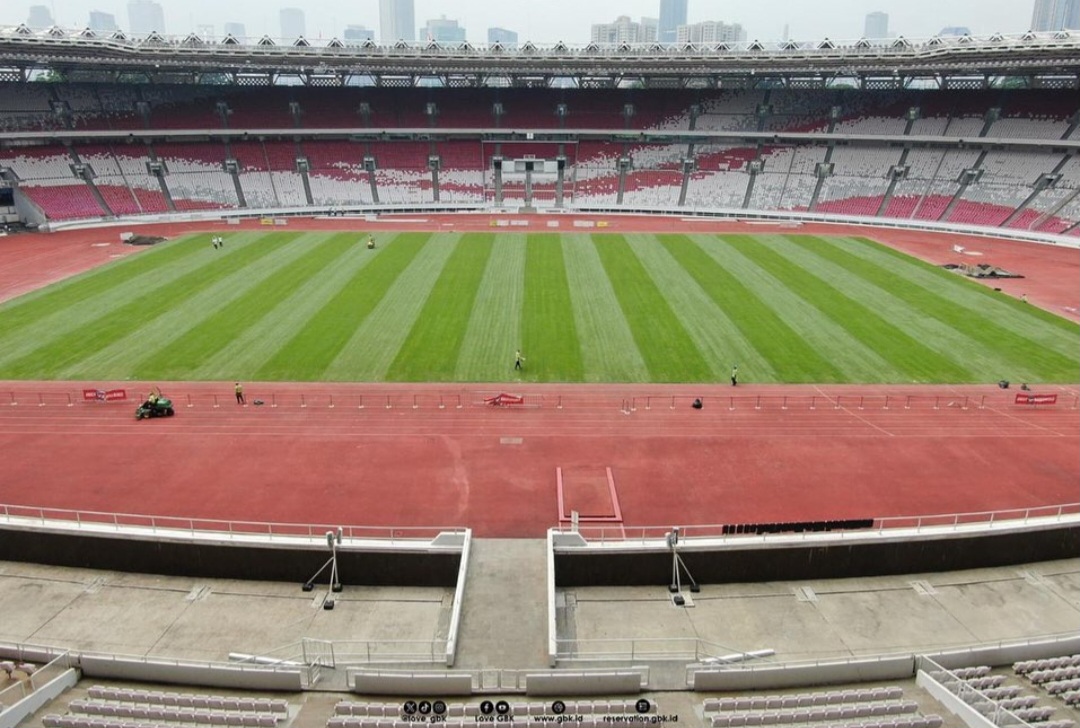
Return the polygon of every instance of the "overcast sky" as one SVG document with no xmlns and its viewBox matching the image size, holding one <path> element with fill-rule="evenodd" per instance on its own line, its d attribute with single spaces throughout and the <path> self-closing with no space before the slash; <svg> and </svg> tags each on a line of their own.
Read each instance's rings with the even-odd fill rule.
<svg viewBox="0 0 1080 728">
<path fill-rule="evenodd" d="M 856 39 L 862 36 L 866 13 L 879 10 L 888 13 L 890 32 L 912 38 L 929 38 L 946 26 L 968 26 L 974 34 L 1021 33 L 1029 28 L 1034 0 L 723 0 L 689 0 L 689 22 L 712 20 L 742 23 L 750 39 L 773 40 L 781 38 L 787 24 L 792 39 Z M 469 40 L 484 43 L 488 26 L 506 27 L 519 33 L 521 41 L 587 43 L 591 24 L 611 21 L 619 15 L 658 17 L 659 0 L 415 0 L 417 26 L 442 14 L 458 20 L 467 30 Z M 345 26 L 353 23 L 378 30 L 378 0 L 161 0 L 168 34 L 187 34 L 200 25 L 213 25 L 219 35 L 225 21 L 243 22 L 250 36 L 280 36 L 279 8 L 297 6 L 305 11 L 308 34 L 311 38 L 340 36 Z M 121 28 L 128 28 L 127 0 L 0 0 L 0 25 L 14 25 L 26 21 L 31 4 L 50 6 L 55 22 L 64 27 L 85 27 L 90 9 L 114 13 Z"/>
</svg>

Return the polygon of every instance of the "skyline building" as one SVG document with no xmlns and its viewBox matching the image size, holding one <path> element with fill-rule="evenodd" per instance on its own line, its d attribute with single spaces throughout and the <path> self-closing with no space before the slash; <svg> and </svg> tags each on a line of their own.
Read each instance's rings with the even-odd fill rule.
<svg viewBox="0 0 1080 728">
<path fill-rule="evenodd" d="M 1035 0 L 1030 30 L 1040 32 L 1080 29 L 1080 0 Z"/>
<path fill-rule="evenodd" d="M 225 22 L 223 29 L 225 35 L 230 35 L 238 39 L 242 39 L 247 36 L 245 23 L 233 22 Z"/>
<path fill-rule="evenodd" d="M 591 30 L 591 42 L 602 44 L 631 43 L 642 43 L 656 41 L 657 37 L 659 21 L 657 18 L 651 18 L 643 17 L 640 22 L 635 22 L 628 16 L 623 15 L 618 17 L 613 23 L 601 24 L 593 24 Z"/>
<path fill-rule="evenodd" d="M 688 0 L 660 0 L 660 7 L 658 23 L 658 41 L 665 43 L 674 43 L 677 39 L 678 26 L 687 25 Z"/>
<path fill-rule="evenodd" d="M 490 27 L 487 32 L 487 40 L 488 44 L 500 43 L 504 45 L 516 45 L 518 42 L 518 33 L 514 31 L 497 27 Z"/>
<path fill-rule="evenodd" d="M 865 17 L 863 37 L 867 39 L 885 39 L 889 37 L 888 23 L 890 18 L 886 12 L 876 11 L 867 14 Z"/>
<path fill-rule="evenodd" d="M 343 40 L 357 42 L 361 42 L 369 40 L 374 40 L 375 31 L 366 27 L 367 26 L 350 24 L 346 26 L 343 36 Z"/>
<path fill-rule="evenodd" d="M 93 31 L 100 32 L 114 32 L 119 29 L 114 15 L 103 11 L 95 10 L 89 11 L 88 28 Z"/>
<path fill-rule="evenodd" d="M 414 0 L 379 0 L 380 40 L 385 43 L 393 43 L 400 40 L 409 41 L 415 41 L 414 31 L 416 30 Z"/>
<path fill-rule="evenodd" d="M 291 40 L 302 37 L 306 37 L 306 22 L 304 13 L 302 9 L 293 7 L 294 8 L 282 8 L 279 12 L 280 25 L 282 38 Z"/>
<path fill-rule="evenodd" d="M 746 33 L 740 23 L 727 24 L 721 21 L 705 21 L 699 23 L 679 25 L 676 36 L 676 43 L 700 43 L 705 44 L 725 42 L 730 43 L 746 41 Z"/>
<path fill-rule="evenodd" d="M 449 19 L 444 15 L 436 19 L 428 19 L 425 25 L 419 29 L 419 35 L 422 40 L 441 42 L 462 42 L 466 40 L 466 29 L 460 26 L 456 19 Z"/>
<path fill-rule="evenodd" d="M 153 32 L 165 34 L 165 24 L 162 6 L 153 0 L 130 0 L 127 7 L 128 11 L 129 27 L 132 34 L 136 36 L 146 36 Z"/>
<path fill-rule="evenodd" d="M 29 7 L 28 17 L 26 25 L 30 28 L 35 29 L 44 29 L 53 27 L 55 23 L 49 7 L 44 5 L 34 5 Z"/>
</svg>

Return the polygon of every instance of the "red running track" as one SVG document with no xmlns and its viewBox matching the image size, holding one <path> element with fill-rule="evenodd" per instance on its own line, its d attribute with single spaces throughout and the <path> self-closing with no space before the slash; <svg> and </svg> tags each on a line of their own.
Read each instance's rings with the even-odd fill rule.
<svg viewBox="0 0 1080 728">
<path fill-rule="evenodd" d="M 71 509 L 234 520 L 368 525 L 467 526 L 486 537 L 539 537 L 559 520 L 556 469 L 581 473 L 611 467 L 623 525 L 703 524 L 880 517 L 1016 509 L 1076 502 L 1080 470 L 1080 417 L 1076 389 L 1056 389 L 1058 405 L 1036 408 L 1014 404 L 1015 391 L 992 386 L 916 388 L 769 386 L 658 387 L 633 391 L 614 386 L 535 386 L 527 388 L 525 408 L 494 408 L 481 403 L 494 390 L 366 385 L 248 385 L 248 397 L 267 404 L 239 406 L 232 400 L 230 382 L 162 385 L 179 407 L 174 418 L 134 421 L 135 402 L 82 403 L 72 383 L 0 383 L 0 484 L 0 502 Z M 692 397 L 704 397 L 704 409 L 691 409 Z"/>
<path fill-rule="evenodd" d="M 599 487 L 565 493 L 569 503 L 586 503 L 604 517 L 617 512 L 623 525 L 699 524 L 883 517 L 1016 509 L 1076 502 L 1080 472 L 1080 417 L 1076 386 L 1037 389 L 1060 394 L 1057 406 L 1036 409 L 1012 403 L 1016 392 L 991 385 L 972 387 L 711 387 L 529 386 L 527 408 L 492 409 L 478 403 L 505 384 L 471 388 L 345 385 L 248 384 L 248 399 L 263 398 L 267 405 L 239 407 L 232 400 L 231 383 L 175 383 L 162 386 L 179 404 L 176 418 L 135 422 L 135 403 L 82 403 L 79 383 L 0 382 L 0 503 L 88 510 L 235 520 L 376 525 L 468 526 L 487 537 L 539 537 L 559 519 L 556 468 L 569 475 L 566 483 L 591 483 L 610 466 L 618 508 Z M 824 225 L 773 225 L 620 216 L 607 218 L 609 231 L 864 234 L 937 264 L 961 261 L 955 243 L 983 256 L 962 256 L 965 262 L 987 262 L 1023 274 L 1025 279 L 985 282 L 1074 320 L 1080 319 L 1080 253 L 1075 249 L 971 237 Z M 0 238 L 0 301 L 138 250 L 118 244 L 120 228 Z M 290 229 L 490 230 L 491 215 L 379 221 L 289 219 Z M 137 227 L 139 233 L 169 235 L 197 230 L 234 231 L 238 225 L 212 224 Z M 560 215 L 561 230 L 587 233 Z M 126 382 L 133 398 L 149 385 Z M 705 409 L 692 410 L 689 401 L 703 395 Z M 550 217 L 540 216 L 531 229 L 539 229 Z"/>
</svg>

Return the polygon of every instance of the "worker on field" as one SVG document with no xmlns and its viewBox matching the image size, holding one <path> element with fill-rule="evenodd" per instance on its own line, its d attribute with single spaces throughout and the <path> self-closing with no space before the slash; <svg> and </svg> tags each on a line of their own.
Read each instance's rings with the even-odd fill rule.
<svg viewBox="0 0 1080 728">
<path fill-rule="evenodd" d="M 522 370 L 525 358 L 522 354 L 521 349 L 515 351 L 515 359 L 514 370 Z"/>
<path fill-rule="evenodd" d="M 240 382 L 236 382 L 234 389 L 237 404 L 246 405 L 246 400 L 244 394 L 244 388 Z"/>
<path fill-rule="evenodd" d="M 730 376 L 732 386 L 737 386 L 738 378 L 738 365 L 734 365 L 731 372 L 731 378 Z"/>
<path fill-rule="evenodd" d="M 371 250 L 375 249 L 376 245 L 373 235 L 369 235 L 367 241 L 367 249 Z"/>
</svg>

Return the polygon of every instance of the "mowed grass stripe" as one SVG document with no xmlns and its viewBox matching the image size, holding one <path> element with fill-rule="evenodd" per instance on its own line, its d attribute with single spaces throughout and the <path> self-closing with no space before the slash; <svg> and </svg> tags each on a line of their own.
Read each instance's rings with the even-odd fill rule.
<svg viewBox="0 0 1080 728">
<path fill-rule="evenodd" d="M 356 276 L 358 271 L 371 262 L 378 259 L 378 255 L 355 254 L 348 251 L 320 274 L 311 278 L 285 298 L 275 302 L 268 302 L 265 315 L 210 357 L 196 369 L 193 376 L 198 379 L 221 380 L 238 379 L 253 380 L 262 367 L 289 341 L 301 331 L 314 314 L 325 306 Z M 380 241 L 382 247 L 388 246 L 391 241 Z"/>
<path fill-rule="evenodd" d="M 254 378 L 262 380 L 317 380 L 349 342 L 356 329 L 380 302 L 388 289 L 425 246 L 432 235 L 425 233 L 399 234 L 392 242 L 372 251 L 356 247 L 356 256 L 366 255 L 373 259 L 344 284 L 333 298 L 318 310 L 312 311 L 303 328 L 282 345 L 257 371 Z"/>
<path fill-rule="evenodd" d="M 520 346 L 526 359 L 523 372 L 511 372 L 523 379 L 533 381 L 583 381 L 584 368 L 580 350 L 560 236 L 555 234 L 528 234 L 526 246 L 524 302 L 522 317 Z M 512 367 L 514 351 L 510 349 L 505 356 Z"/>
<path fill-rule="evenodd" d="M 833 242 L 810 236 L 786 236 L 790 244 L 797 246 L 808 256 L 815 256 L 842 270 L 858 276 L 870 285 L 869 296 L 888 306 L 893 299 L 910 308 L 918 320 L 905 324 L 906 330 L 928 342 L 936 342 L 935 349 L 949 351 L 950 359 L 962 358 L 965 365 L 981 372 L 983 378 L 994 380 L 1006 372 L 1013 378 L 1037 381 L 1080 381 L 1080 360 L 1075 337 L 1057 336 L 1073 345 L 1073 357 L 1065 356 L 1000 324 L 993 317 L 961 305 L 932 290 L 921 287 L 901 275 L 906 266 L 889 259 L 887 268 L 857 256 L 837 246 L 840 241 Z M 940 283 L 942 288 L 955 287 L 961 280 Z M 808 257 L 803 257 L 804 264 L 810 265 Z M 936 322 L 937 326 L 928 326 L 928 322 Z"/>
<path fill-rule="evenodd" d="M 29 294 L 39 296 L 33 305 L 50 309 L 48 314 L 28 320 L 9 336 L 0 333 L 0 370 L 9 362 L 17 360 L 45 344 L 62 339 L 92 323 L 109 311 L 145 296 L 146 292 L 208 264 L 215 256 L 222 257 L 207 242 L 204 247 L 201 237 L 169 244 L 159 252 L 153 249 L 132 257 L 127 260 L 164 261 L 160 267 L 154 262 L 148 269 L 129 278 L 122 276 L 115 278 L 110 272 L 106 277 L 110 279 L 109 287 L 98 287 L 95 283 L 95 293 L 69 303 L 64 283 L 59 283 Z M 195 254 L 173 259 L 163 254 L 175 248 L 182 248 Z M 6 316 L 0 313 L 0 322 L 6 322 Z M 96 276 L 96 271 L 91 271 L 87 275 Z M 125 273 L 134 269 L 125 267 Z M 8 331 L 5 324 L 0 330 Z M 59 297 L 53 298 L 54 290 Z"/>
<path fill-rule="evenodd" d="M 650 382 L 648 368 L 640 352 L 592 241 L 587 235 L 563 235 L 562 242 L 564 259 L 584 371 L 584 380 L 590 382 Z"/>
<path fill-rule="evenodd" d="M 473 305 L 493 247 L 494 235 L 487 233 L 463 234 L 440 273 L 407 337 L 398 351 L 387 375 L 388 379 L 400 381 L 433 381 L 444 379 L 455 369 L 471 316 Z"/>
<path fill-rule="evenodd" d="M 521 234 L 498 234 L 495 239 L 493 249 L 474 301 L 472 311 L 454 373 L 456 381 L 489 382 L 503 380 L 511 376 L 512 355 L 521 340 L 521 324 L 524 287 L 526 240 Z"/>
<path fill-rule="evenodd" d="M 790 235 L 773 235 L 760 238 L 770 249 L 819 280 L 828 281 L 847 298 L 874 312 L 939 356 L 963 366 L 976 379 L 981 379 L 977 372 L 989 369 L 997 372 L 1008 371 L 1006 361 L 994 352 L 893 294 L 888 287 L 880 287 L 862 277 L 859 272 L 838 265 L 793 242 Z"/>
<path fill-rule="evenodd" d="M 179 302 L 153 319 L 133 328 L 108 346 L 82 359 L 57 374 L 62 379 L 118 379 L 135 377 L 138 362 L 153 352 L 189 338 L 188 332 L 191 328 L 255 286 L 275 271 L 290 264 L 305 253 L 308 242 L 321 236 L 314 233 L 305 233 L 284 245 L 276 246 L 273 252 L 218 280 L 212 285 Z M 145 344 L 149 341 L 155 343 L 151 348 Z"/>
<path fill-rule="evenodd" d="M 843 293 L 844 280 L 826 281 L 811 274 L 764 243 L 760 239 L 747 236 L 732 236 L 731 240 L 741 252 L 786 285 L 792 291 L 847 330 L 854 338 L 876 352 L 900 371 L 905 380 L 921 382 L 962 382 L 975 381 L 972 372 L 967 368 L 923 344 L 887 318 Z"/>
<path fill-rule="evenodd" d="M 755 372 L 755 378 L 760 381 L 774 380 L 776 376 L 771 364 L 754 349 L 724 311 L 652 234 L 627 235 L 628 243 L 665 296 L 678 318 L 708 361 L 713 378 L 719 380 L 728 377 L 732 366 L 738 363 L 744 370 Z"/>
<path fill-rule="evenodd" d="M 856 257 L 876 263 L 887 270 L 895 267 L 897 275 L 956 304 L 964 307 L 975 315 L 991 319 L 995 324 L 1066 356 L 1072 356 L 1077 352 L 1076 338 L 1080 333 L 1080 325 L 1037 307 L 1003 294 L 962 275 L 931 264 L 863 237 L 835 239 L 833 245 Z M 908 265 L 894 266 L 897 258 L 905 261 Z"/>
<path fill-rule="evenodd" d="M 654 282 L 621 235 L 593 235 L 593 241 L 631 331 L 654 381 L 665 382 L 687 382 L 708 381 L 712 379 L 710 367 Z"/>
<path fill-rule="evenodd" d="M 296 237 L 296 233 L 273 233 L 255 243 L 232 247 L 222 255 L 207 256 L 204 264 L 180 276 L 164 282 L 147 281 L 141 295 L 122 306 L 111 308 L 61 339 L 37 348 L 0 369 L 0 375 L 16 378 L 52 378 L 108 347 L 135 329 L 139 328 L 216 283 L 272 253 Z M 152 334 L 146 343 L 152 346 Z"/>
<path fill-rule="evenodd" d="M 769 362 L 771 372 L 779 382 L 833 382 L 846 380 L 845 373 L 819 352 L 820 348 L 802 337 L 763 297 L 781 288 L 768 276 L 752 285 L 743 282 L 752 280 L 752 272 L 745 270 L 746 262 L 733 258 L 727 245 L 716 239 L 692 239 L 683 235 L 660 235 L 660 242 L 667 251 L 730 318 L 750 347 L 757 352 L 760 359 Z M 754 370 L 743 361 L 740 367 L 745 377 L 753 381 L 767 381 L 766 376 Z M 770 295 L 770 300 L 776 300 L 776 296 Z"/>
<path fill-rule="evenodd" d="M 388 287 L 380 300 L 358 326 L 345 346 L 323 374 L 324 379 L 338 381 L 381 381 L 386 379 L 391 366 L 420 313 L 446 262 L 453 253 L 460 238 L 457 234 L 430 235 L 430 240 Z"/>
<path fill-rule="evenodd" d="M 135 377 L 179 380 L 192 378 L 195 371 L 211 357 L 260 321 L 269 311 L 267 304 L 286 299 L 316 276 L 322 277 L 328 267 L 338 263 L 343 255 L 353 255 L 357 249 L 356 234 L 351 232 L 334 235 L 313 244 L 303 241 L 295 241 L 296 255 L 280 261 L 274 270 L 268 275 L 187 330 L 184 335 L 141 360 L 134 369 Z"/>
<path fill-rule="evenodd" d="M 196 235 L 164 243 L 114 261 L 6 302 L 0 305 L 0 320 L 3 324 L 0 334 L 0 344 L 6 336 L 55 313 L 82 304 L 92 304 L 94 298 L 119 286 L 137 282 L 139 276 L 154 273 L 164 267 L 175 264 L 184 258 L 191 256 L 208 246 L 210 235 Z"/>
</svg>

